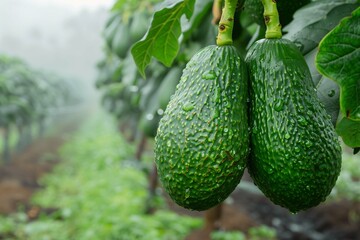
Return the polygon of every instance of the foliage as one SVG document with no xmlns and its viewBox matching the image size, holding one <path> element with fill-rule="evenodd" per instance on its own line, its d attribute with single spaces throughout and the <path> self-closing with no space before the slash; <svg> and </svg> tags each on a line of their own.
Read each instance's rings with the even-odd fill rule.
<svg viewBox="0 0 360 240">
<path fill-rule="evenodd" d="M 146 5 L 141 1 L 137 4 L 132 1 L 118 0 L 114 5 L 107 24 L 104 27 L 104 59 L 98 64 L 99 74 L 96 85 L 102 92 L 102 105 L 122 123 L 127 123 L 138 136 L 137 130 L 152 138 L 156 133 L 157 125 L 166 107 L 159 103 L 159 98 L 163 95 L 167 94 L 161 86 L 170 70 L 179 67 L 183 68 L 193 55 L 206 46 L 215 44 L 217 30 L 217 26 L 211 23 L 213 19 L 211 7 L 213 1 L 205 0 L 190 1 L 186 0 L 165 1 L 161 4 L 153 0 Z M 337 128 L 349 133 L 350 127 L 346 126 L 340 128 L 342 122 L 338 123 L 340 104 L 340 89 L 338 84 L 328 77 L 320 73 L 315 64 L 315 60 L 320 41 L 338 25 L 343 18 L 349 17 L 354 10 L 359 7 L 360 0 L 313 0 L 301 8 L 292 6 L 291 11 L 295 11 L 288 24 L 283 24 L 283 36 L 295 43 L 299 48 L 305 58 L 312 75 L 313 81 L 318 97 L 331 117 L 333 124 L 338 126 Z M 234 44 L 244 56 L 251 45 L 257 40 L 264 37 L 264 27 L 254 20 L 247 12 L 246 6 L 251 0 L 240 1 L 234 19 L 235 27 L 233 33 Z M 130 33 L 133 20 L 137 18 L 136 13 L 144 10 L 147 20 L 147 30 L 142 30 L 142 38 L 134 41 L 125 36 L 121 38 L 116 38 L 121 28 L 112 26 L 125 25 Z M 126 55 L 118 51 L 121 45 L 126 45 Z M 355 64 L 353 69 L 358 71 L 359 67 Z M 287 6 L 284 3 L 285 12 Z M 354 130 L 358 128 L 352 125 Z M 348 141 L 344 142 L 352 146 Z"/>
<path fill-rule="evenodd" d="M 180 20 L 184 13 L 188 20 L 191 16 L 194 8 L 194 0 L 185 0 L 183 1 L 169 1 L 171 5 L 164 4 L 165 6 L 161 10 L 156 12 L 153 17 L 151 26 L 144 39 L 136 43 L 131 50 L 137 65 L 142 76 L 145 76 L 145 69 L 153 56 L 169 68 L 179 51 L 179 45 L 178 40 L 181 33 L 181 24 Z"/>
<path fill-rule="evenodd" d="M 152 128 L 156 129 L 157 123 L 161 117 L 164 109 L 152 104 L 152 109 L 156 108 L 160 111 L 152 110 L 147 110 L 150 105 L 143 102 L 154 102 L 162 95 L 155 91 L 141 91 L 155 85 L 159 86 L 168 70 L 163 65 L 172 68 L 185 64 L 199 49 L 215 43 L 216 37 L 216 27 L 212 23 L 211 1 L 205 0 L 188 0 L 166 1 L 157 5 L 158 1 L 151 1 L 146 6 L 142 0 L 138 4 L 139 10 L 134 12 L 146 12 L 148 29 L 141 30 L 143 38 L 136 41 L 129 40 L 126 36 L 115 41 L 118 28 L 112 28 L 111 23 L 126 25 L 129 30 L 131 30 L 133 20 L 138 18 L 135 13 L 131 14 L 128 9 L 136 9 L 136 4 L 129 1 L 118 0 L 114 5 L 113 11 L 104 29 L 105 42 L 112 43 L 105 48 L 106 57 L 99 69 L 99 76 L 96 86 L 104 90 L 103 99 L 103 105 L 120 119 L 133 119 L 129 121 L 142 122 L 141 127 L 147 129 Z M 348 17 L 359 5 L 359 0 L 318 0 L 308 3 L 304 2 L 296 7 L 283 4 L 280 9 L 286 14 L 290 11 L 294 13 L 293 20 L 289 22 L 290 16 L 286 16 L 288 24 L 283 25 L 284 37 L 297 44 L 308 63 L 319 98 L 332 118 L 332 123 L 336 125 L 339 114 L 340 104 L 339 99 L 340 93 L 339 86 L 326 75 L 320 74 L 315 64 L 315 59 L 319 43 L 344 17 Z M 236 12 L 233 36 L 235 45 L 244 56 L 247 49 L 256 40 L 264 37 L 264 26 L 258 21 L 259 17 L 251 14 L 251 0 L 239 1 L 239 7 Z M 111 90 L 105 85 L 121 81 L 124 87 L 117 95 L 109 96 L 106 92 Z M 353 144 L 355 136 L 343 133 L 351 132 L 346 124 L 339 133 L 350 146 L 356 147 L 358 144 Z M 128 46 L 126 55 L 118 55 L 119 44 Z M 341 97 L 347 94 L 354 97 L 354 89 L 342 89 Z M 351 108 L 356 109 L 357 105 L 356 100 Z M 150 79 L 157 79 L 155 83 Z M 149 131 L 153 134 L 157 130 Z M 358 68 L 353 68 L 355 72 Z M 117 23 L 116 18 L 120 19 Z"/>
<path fill-rule="evenodd" d="M 262 226 L 255 227 L 251 227 L 248 231 L 247 237 L 244 233 L 243 233 L 239 231 L 215 231 L 211 233 L 211 240 L 235 240 L 233 239 L 239 240 L 243 240 L 247 239 L 252 240 L 275 240 L 277 239 L 277 235 L 276 230 L 272 228 L 265 225 L 260 225 Z"/>
<path fill-rule="evenodd" d="M 316 61 L 317 67 L 321 73 L 335 81 L 340 87 L 340 106 L 343 118 L 337 127 L 337 131 L 347 145 L 355 148 L 360 146 L 360 75 L 359 69 L 355 67 L 360 61 L 360 7 L 352 13 L 351 17 L 344 18 L 336 27 L 323 38 L 319 46 L 319 51 L 316 57 Z"/>
<path fill-rule="evenodd" d="M 73 139 L 66 143 L 60 152 L 63 161 L 56 168 L 52 174 L 48 175 L 41 180 L 41 184 L 47 187 L 43 190 L 37 193 L 33 200 L 33 204 L 42 208 L 54 208 L 58 210 L 53 214 L 40 216 L 37 220 L 29 222 L 20 220 L 15 216 L 11 219 L 0 220 L 0 233 L 5 234 L 11 232 L 15 235 L 13 239 L 46 239 L 67 240 L 74 239 L 78 240 L 86 239 L 182 239 L 191 229 L 200 227 L 201 223 L 199 219 L 194 219 L 179 216 L 163 207 L 153 215 L 144 215 L 144 207 L 147 200 L 147 181 L 145 173 L 140 166 L 128 161 L 134 150 L 119 134 L 113 134 L 116 132 L 115 125 L 111 118 L 105 116 L 99 112 L 96 117 L 92 118 L 78 133 Z"/>
<path fill-rule="evenodd" d="M 3 131 L 2 145 L 3 159 L 6 163 L 10 157 L 10 150 L 16 148 L 15 150 L 18 151 L 25 147 L 30 141 L 36 124 L 39 133 L 43 132 L 44 125 L 59 108 L 71 104 L 78 103 L 81 98 L 81 94 L 74 95 L 73 90 L 73 84 L 52 74 L 38 71 L 32 68 L 22 60 L 4 55 L 0 55 L 0 127 Z M 14 135 L 18 137 L 16 144 L 12 143 Z"/>
</svg>

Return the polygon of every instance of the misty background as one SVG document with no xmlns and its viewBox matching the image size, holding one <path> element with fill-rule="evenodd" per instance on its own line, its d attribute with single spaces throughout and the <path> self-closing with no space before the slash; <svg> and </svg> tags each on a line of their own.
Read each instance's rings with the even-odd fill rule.
<svg viewBox="0 0 360 240">
<path fill-rule="evenodd" d="M 95 92 L 94 87 L 94 83 L 97 73 L 96 64 L 104 55 L 102 50 L 104 43 L 101 34 L 103 28 L 110 8 L 113 2 L 112 0 L 0 0 L 0 54 L 4 54 L 15 57 L 21 58 L 33 68 L 56 73 L 61 77 L 72 79 L 82 85 L 81 89 L 82 93 L 91 94 Z"/>
</svg>

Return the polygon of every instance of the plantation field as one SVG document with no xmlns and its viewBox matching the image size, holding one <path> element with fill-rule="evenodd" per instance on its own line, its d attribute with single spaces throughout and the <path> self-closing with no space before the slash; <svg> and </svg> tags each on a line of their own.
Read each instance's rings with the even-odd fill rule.
<svg viewBox="0 0 360 240">
<path fill-rule="evenodd" d="M 134 158 L 134 146 L 129 144 L 122 135 L 118 134 L 114 120 L 101 110 L 83 120 L 78 130 L 68 131 L 66 141 L 56 144 L 57 150 L 52 152 L 51 158 L 45 159 L 51 152 L 41 149 L 41 142 L 36 143 L 32 148 L 40 153 L 37 157 L 44 161 L 30 162 L 37 167 L 26 169 L 28 176 L 32 173 L 38 180 L 32 182 L 38 185 L 33 196 L 17 206 L 17 210 L 1 217 L 0 232 L 1 239 L 129 239 L 197 239 L 230 239 L 241 239 L 246 236 L 250 239 L 297 239 L 345 239 L 357 239 L 359 235 L 360 212 L 359 191 L 357 182 L 359 161 L 356 157 L 345 156 L 343 171 L 330 199 L 322 206 L 294 215 L 288 213 L 285 209 L 275 206 L 254 187 L 248 175 L 245 175 L 241 183 L 223 206 L 223 214 L 218 224 L 218 231 L 211 233 L 202 219 L 203 213 L 188 211 L 175 205 L 159 186 L 155 199 L 148 199 L 148 174 L 152 165 L 153 154 L 150 143 L 146 150 L 146 155 L 141 163 Z M 152 201 L 155 211 L 151 214 L 145 213 L 148 201 Z M 55 166 L 52 171 L 40 177 L 36 175 L 37 171 L 49 171 L 51 166 Z M 16 194 L 8 190 L 7 195 Z M 1 183 L 8 181 L 3 177 Z M 20 168 L 14 164 L 13 169 Z M 22 181 L 19 185 L 27 185 Z M 5 195 L 1 194 L 1 201 Z M 27 179 L 25 174 L 23 180 Z"/>
</svg>

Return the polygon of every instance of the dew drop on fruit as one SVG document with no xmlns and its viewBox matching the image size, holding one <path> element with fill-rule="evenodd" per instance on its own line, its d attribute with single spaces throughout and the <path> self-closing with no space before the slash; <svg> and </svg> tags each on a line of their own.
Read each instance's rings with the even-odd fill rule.
<svg viewBox="0 0 360 240">
<path fill-rule="evenodd" d="M 187 102 L 183 105 L 182 109 L 187 112 L 193 110 L 194 109 L 194 105 L 192 103 L 188 102 Z"/>
<path fill-rule="evenodd" d="M 283 101 L 278 99 L 278 100 L 275 101 L 275 103 L 274 107 L 275 111 L 279 111 L 278 112 L 283 110 Z"/>
<path fill-rule="evenodd" d="M 298 123 L 302 126 L 304 126 L 308 125 L 306 119 L 304 117 L 300 116 L 298 119 Z"/>
<path fill-rule="evenodd" d="M 306 147 L 311 147 L 312 146 L 312 142 L 308 141 L 306 141 L 305 144 Z"/>
<path fill-rule="evenodd" d="M 251 133 L 256 135 L 258 132 L 258 131 L 257 127 L 253 127 L 252 131 L 253 132 Z"/>
<path fill-rule="evenodd" d="M 214 71 L 213 70 L 209 70 L 211 71 L 205 72 L 202 76 L 202 78 L 206 80 L 215 80 L 217 76 L 216 75 Z"/>
<path fill-rule="evenodd" d="M 290 137 L 291 137 L 289 133 L 286 133 L 284 137 L 286 138 L 284 139 L 290 139 Z"/>
</svg>

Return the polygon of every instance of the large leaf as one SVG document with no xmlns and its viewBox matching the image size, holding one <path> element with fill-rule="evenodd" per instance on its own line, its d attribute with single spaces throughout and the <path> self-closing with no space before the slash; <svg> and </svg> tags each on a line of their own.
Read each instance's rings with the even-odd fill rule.
<svg viewBox="0 0 360 240">
<path fill-rule="evenodd" d="M 320 73 L 332 79 L 338 83 L 341 89 L 340 98 L 340 108 L 343 115 L 355 121 L 360 121 L 360 41 L 360 7 L 355 12 L 354 10 L 353 15 L 342 20 L 339 25 L 330 32 L 321 42 L 319 46 L 319 51 L 316 57 L 316 65 Z"/>
<path fill-rule="evenodd" d="M 213 4 L 213 0 L 203 0 L 199 1 L 195 1 L 194 10 L 192 15 L 190 19 L 186 21 L 186 17 L 181 19 L 182 30 L 185 38 L 187 39 L 194 31 L 198 30 L 199 25 L 204 21 Z M 211 22 L 207 22 L 208 25 Z"/>
<path fill-rule="evenodd" d="M 335 127 L 338 118 L 340 106 L 339 108 L 339 91 L 340 93 L 339 86 L 334 81 L 320 74 L 317 69 L 315 65 L 315 59 L 317 51 L 317 47 L 310 52 L 304 56 L 307 63 L 309 67 L 310 71 L 315 87 L 317 91 L 317 95 L 319 99 L 324 105 L 327 112 L 331 117 L 332 122 Z"/>
<path fill-rule="evenodd" d="M 193 13 L 195 0 L 169 0 L 162 4 L 163 8 L 155 13 L 152 20 L 151 25 L 143 39 L 138 42 L 132 47 L 131 52 L 134 58 L 136 64 L 142 76 L 145 76 L 145 69 L 150 62 L 153 56 L 166 66 L 170 66 L 177 55 L 179 50 L 179 38 L 182 32 L 181 29 L 181 18 L 184 14 L 189 20 Z"/>
<path fill-rule="evenodd" d="M 307 5 L 297 11 L 294 15 L 294 20 L 283 29 L 287 34 L 283 37 L 292 41 L 298 45 L 304 55 L 316 47 L 323 37 L 325 35 L 338 24 L 341 19 L 350 15 L 352 11 L 356 9 L 359 5 L 360 0 L 318 0 Z"/>
<path fill-rule="evenodd" d="M 117 11 L 122 9 L 123 5 L 126 4 L 126 0 L 117 0 L 113 6 L 111 10 L 113 11 Z"/>
<path fill-rule="evenodd" d="M 359 148 L 360 146 L 360 121 L 354 121 L 350 119 L 346 118 L 343 118 L 337 125 L 336 129 L 337 133 L 341 136 L 345 144 L 353 148 Z"/>
</svg>

